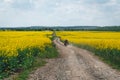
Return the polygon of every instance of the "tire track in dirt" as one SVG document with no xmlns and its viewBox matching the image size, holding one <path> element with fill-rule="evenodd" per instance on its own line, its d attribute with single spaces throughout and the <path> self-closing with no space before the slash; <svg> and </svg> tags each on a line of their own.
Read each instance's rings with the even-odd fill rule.
<svg viewBox="0 0 120 80">
<path fill-rule="evenodd" d="M 98 58 L 91 54 L 92 53 L 86 50 L 82 49 L 81 49 L 71 45 L 69 45 L 66 47 L 64 46 L 62 42 L 60 42 L 59 38 L 58 38 L 54 40 L 54 44 L 55 43 L 58 50 L 61 56 L 60 58 L 56 59 L 48 60 L 48 63 L 43 67 L 38 69 L 32 73 L 30 75 L 28 79 L 29 80 L 120 80 L 120 73 L 113 69 L 112 69 L 107 65 L 98 59 Z"/>
</svg>

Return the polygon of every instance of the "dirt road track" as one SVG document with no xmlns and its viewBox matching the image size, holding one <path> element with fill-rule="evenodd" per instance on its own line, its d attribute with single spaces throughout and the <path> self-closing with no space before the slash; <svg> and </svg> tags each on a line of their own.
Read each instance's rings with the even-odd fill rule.
<svg viewBox="0 0 120 80">
<path fill-rule="evenodd" d="M 118 72 L 115 70 L 111 68 L 107 65 L 101 61 L 96 57 L 92 55 L 89 51 L 75 47 L 75 46 L 70 45 L 66 47 L 65 47 L 61 41 L 57 38 L 54 42 L 56 45 L 61 56 L 60 58 L 56 59 L 52 59 L 48 60 L 48 63 L 43 67 L 36 70 L 35 72 L 31 73 L 28 79 L 29 80 L 120 80 L 120 72 Z"/>
</svg>

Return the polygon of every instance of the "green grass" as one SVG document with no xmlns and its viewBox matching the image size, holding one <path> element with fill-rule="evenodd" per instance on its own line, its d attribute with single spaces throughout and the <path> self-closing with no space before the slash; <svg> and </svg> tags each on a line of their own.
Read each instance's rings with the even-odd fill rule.
<svg viewBox="0 0 120 80">
<path fill-rule="evenodd" d="M 34 62 L 32 67 L 25 70 L 20 73 L 15 79 L 16 80 L 26 80 L 31 72 L 32 71 L 33 71 L 39 67 L 42 66 L 44 66 L 46 63 L 44 60 L 38 57 L 37 56 Z"/>
<path fill-rule="evenodd" d="M 51 46 L 47 46 L 46 45 L 45 50 L 44 52 L 40 52 L 42 53 L 38 55 L 38 58 L 37 56 L 34 62 L 32 67 L 26 70 L 25 70 L 21 73 L 19 75 L 16 80 L 26 80 L 27 79 L 29 74 L 30 74 L 30 72 L 36 69 L 41 66 L 44 66 L 46 62 L 45 63 L 44 59 L 49 58 L 55 58 L 59 56 L 59 55 L 55 47 Z"/>
<path fill-rule="evenodd" d="M 56 48 L 52 46 L 46 46 L 45 49 L 45 51 L 40 54 L 39 55 L 40 58 L 55 58 L 59 56 L 59 55 Z"/>
</svg>

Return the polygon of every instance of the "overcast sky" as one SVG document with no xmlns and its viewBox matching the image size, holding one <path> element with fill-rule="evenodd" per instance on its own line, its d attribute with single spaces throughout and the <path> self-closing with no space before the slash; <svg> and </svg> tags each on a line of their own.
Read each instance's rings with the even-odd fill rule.
<svg viewBox="0 0 120 80">
<path fill-rule="evenodd" d="M 11 26 L 36 26 L 42 25 L 45 26 L 57 26 L 78 25 L 88 25 L 93 26 L 91 25 L 101 26 L 116 25 L 120 25 L 120 0 L 0 0 L 0 26 L 10 27 Z"/>
</svg>

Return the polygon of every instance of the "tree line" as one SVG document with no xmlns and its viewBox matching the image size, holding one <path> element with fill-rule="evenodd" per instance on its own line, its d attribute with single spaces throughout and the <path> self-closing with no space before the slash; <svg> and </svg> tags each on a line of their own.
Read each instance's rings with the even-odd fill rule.
<svg viewBox="0 0 120 80">
<path fill-rule="evenodd" d="M 66 26 L 62 27 L 64 26 L 60 27 L 62 26 L 49 27 L 41 26 L 43 27 L 37 26 L 34 26 L 30 27 L 25 27 L 11 28 L 0 28 L 0 31 L 43 31 L 47 30 L 52 31 L 56 30 L 57 31 L 120 31 L 120 26 L 106 26 L 102 27 L 98 26 Z"/>
</svg>

